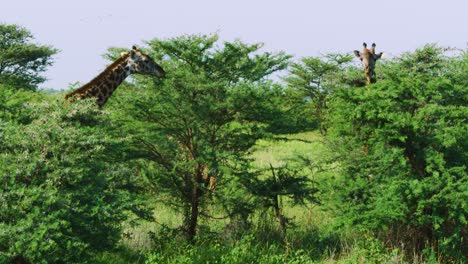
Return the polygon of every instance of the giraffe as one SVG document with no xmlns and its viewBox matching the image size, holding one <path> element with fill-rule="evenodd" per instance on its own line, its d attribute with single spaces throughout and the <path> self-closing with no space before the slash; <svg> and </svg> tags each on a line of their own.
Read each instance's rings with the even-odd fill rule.
<svg viewBox="0 0 468 264">
<path fill-rule="evenodd" d="M 217 169 L 211 170 L 209 166 L 206 165 L 202 167 L 202 178 L 204 181 L 209 191 L 214 191 L 216 187 L 217 179 L 216 175 L 217 175 Z"/>
<path fill-rule="evenodd" d="M 375 54 L 375 49 L 376 45 L 377 44 L 373 43 L 371 48 L 367 50 L 367 44 L 363 42 L 363 52 L 361 53 L 357 50 L 354 51 L 355 56 L 359 58 L 360 58 L 361 61 L 363 65 L 364 73 L 366 74 L 367 84 L 375 83 L 376 82 L 375 69 L 375 65 L 376 61 L 382 57 L 383 53 Z"/>
<path fill-rule="evenodd" d="M 198 180 L 202 181 L 209 191 L 214 191 L 216 187 L 218 170 L 217 168 L 211 166 L 205 162 L 197 162 L 195 169 L 196 174 L 201 176 Z M 185 145 L 179 141 L 179 149 L 183 155 L 185 161 L 196 160 L 196 159 L 193 155 L 193 144 Z"/>
<path fill-rule="evenodd" d="M 118 86 L 131 74 L 136 73 L 156 76 L 160 78 L 164 77 L 166 73 L 161 66 L 154 62 L 154 60 L 133 46 L 130 52 L 125 52 L 111 64 L 101 73 L 89 82 L 80 88 L 65 95 L 65 99 L 69 99 L 73 100 L 79 98 L 96 97 L 99 107 L 103 106 Z"/>
</svg>

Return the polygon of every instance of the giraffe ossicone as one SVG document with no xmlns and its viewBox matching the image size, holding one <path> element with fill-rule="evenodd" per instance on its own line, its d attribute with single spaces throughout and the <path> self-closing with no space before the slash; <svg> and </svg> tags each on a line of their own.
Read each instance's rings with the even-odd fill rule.
<svg viewBox="0 0 468 264">
<path fill-rule="evenodd" d="M 359 58 L 361 60 L 364 72 L 366 76 L 367 82 L 367 84 L 374 83 L 376 82 L 375 68 L 375 64 L 377 60 L 381 58 L 383 54 L 383 51 L 378 54 L 375 53 L 375 49 L 376 45 L 374 42 L 369 50 L 367 47 L 367 43 L 363 43 L 363 50 L 361 54 L 358 50 L 354 50 L 354 52 L 355 56 Z"/>
<path fill-rule="evenodd" d="M 155 76 L 161 79 L 166 74 L 163 68 L 159 65 L 150 57 L 142 52 L 134 46 L 129 52 L 123 52 L 113 63 L 106 67 L 106 69 L 88 83 L 77 89 L 65 95 L 65 99 L 71 99 L 71 100 L 83 98 L 94 97 L 97 99 L 97 104 L 101 107 L 104 105 L 115 90 L 128 76 L 135 73 Z"/>
</svg>

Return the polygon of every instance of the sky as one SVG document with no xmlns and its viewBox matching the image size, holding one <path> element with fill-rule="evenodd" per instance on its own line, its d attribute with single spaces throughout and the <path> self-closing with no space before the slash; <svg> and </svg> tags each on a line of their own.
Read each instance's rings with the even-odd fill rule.
<svg viewBox="0 0 468 264">
<path fill-rule="evenodd" d="M 213 0 L 133 0 L 129 1 L 117 0 L 87 0 L 71 1 L 49 0 L 0 0 L 0 23 L 21 25 L 31 31 L 37 43 L 50 45 L 61 50 L 54 58 L 55 62 L 44 75 L 49 79 L 41 88 L 66 89 L 74 82 L 86 83 L 102 71 L 109 62 L 103 59 L 103 55 L 109 47 L 119 47 L 144 46 L 145 41 L 157 38 L 165 39 L 187 34 L 205 34 L 218 33 L 221 41 L 231 41 L 238 39 L 248 43 L 264 43 L 264 51 L 284 51 L 297 59 L 308 56 L 317 56 L 331 52 L 348 52 L 362 48 L 362 42 L 377 43 L 377 52 L 384 51 L 392 57 L 421 47 L 428 43 L 435 43 L 448 47 L 466 48 L 468 41 L 468 0 L 387 0 L 383 1 L 339 0 L 237 0 L 233 1 Z"/>
</svg>

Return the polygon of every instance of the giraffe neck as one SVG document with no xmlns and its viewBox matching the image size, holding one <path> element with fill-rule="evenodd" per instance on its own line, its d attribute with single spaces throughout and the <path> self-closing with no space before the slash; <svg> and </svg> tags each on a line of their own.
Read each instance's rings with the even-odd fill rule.
<svg viewBox="0 0 468 264">
<path fill-rule="evenodd" d="M 110 65 L 102 72 L 92 80 L 88 83 L 84 85 L 80 88 L 66 95 L 65 94 L 65 99 L 71 99 L 72 101 L 77 98 L 84 98 L 95 97 L 97 100 L 97 104 L 102 107 L 118 86 L 124 81 L 126 77 L 131 74 L 129 56 L 128 54 L 124 54 Z"/>
<path fill-rule="evenodd" d="M 95 94 L 93 96 L 97 97 L 97 104 L 102 107 L 113 93 L 118 87 L 131 73 L 130 69 L 129 71 L 128 61 L 124 61 L 124 62 L 116 67 L 110 71 L 105 80 L 103 80 L 101 85 L 96 86 L 95 90 Z"/>
</svg>

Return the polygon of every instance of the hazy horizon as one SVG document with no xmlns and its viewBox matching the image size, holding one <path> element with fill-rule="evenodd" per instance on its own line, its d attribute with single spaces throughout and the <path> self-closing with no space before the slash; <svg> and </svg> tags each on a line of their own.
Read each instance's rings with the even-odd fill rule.
<svg viewBox="0 0 468 264">
<path fill-rule="evenodd" d="M 135 44 L 144 46 L 144 41 L 156 38 L 170 38 L 185 34 L 207 34 L 218 33 L 222 41 L 231 41 L 237 38 L 248 43 L 264 42 L 264 51 L 283 51 L 296 57 L 313 56 L 331 52 L 350 52 L 355 49 L 360 49 L 363 42 L 376 43 L 378 51 L 383 51 L 395 55 L 421 47 L 428 43 L 436 43 L 443 46 L 466 48 L 468 37 L 468 1 L 463 0 L 429 1 L 336 1 L 281 1 L 271 0 L 224 2 L 211 0 L 191 1 L 136 1 L 107 0 L 99 1 L 83 0 L 78 2 L 38 1 L 17 0 L 5 2 L 0 10 L 0 23 L 17 24 L 30 30 L 38 43 L 49 45 L 59 49 L 60 53 L 54 57 L 56 63 L 48 69 L 45 75 L 49 80 L 40 87 L 56 89 L 67 89 L 70 83 L 80 82 L 86 83 L 100 72 L 109 62 L 101 58 L 109 47 L 130 47 Z"/>
</svg>

